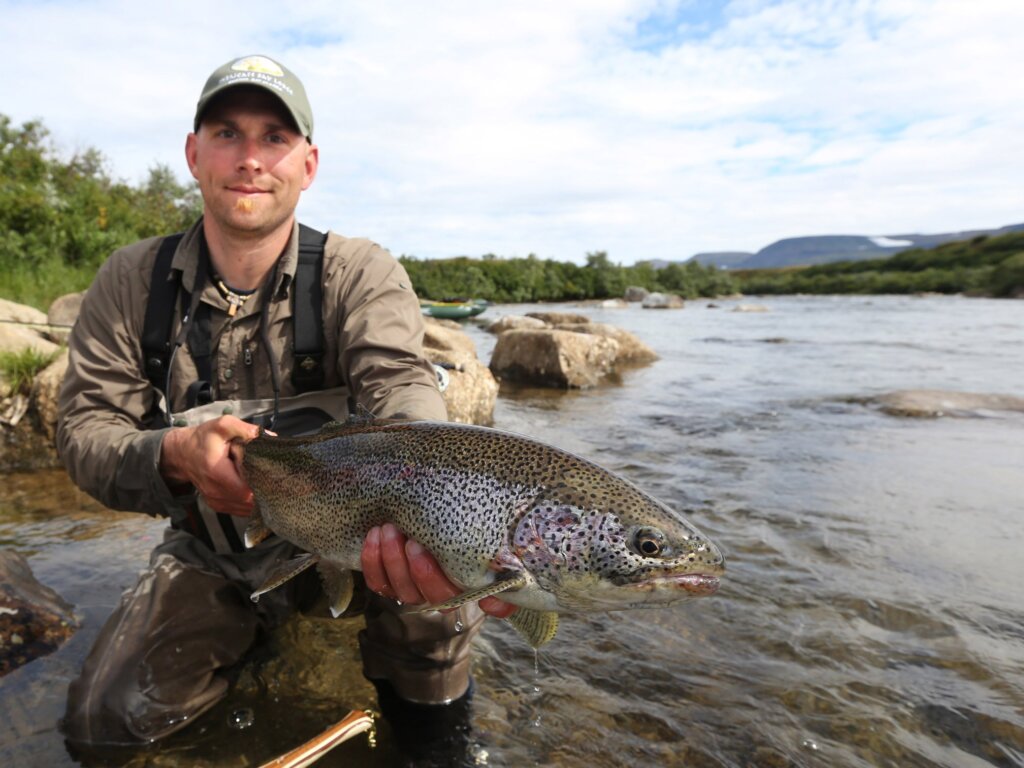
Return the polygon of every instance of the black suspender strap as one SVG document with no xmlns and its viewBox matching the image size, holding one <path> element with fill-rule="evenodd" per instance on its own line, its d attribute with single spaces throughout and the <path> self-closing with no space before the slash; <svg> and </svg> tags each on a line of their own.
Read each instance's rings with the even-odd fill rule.
<svg viewBox="0 0 1024 768">
<path fill-rule="evenodd" d="M 163 392 L 166 382 L 167 372 L 171 351 L 171 333 L 175 302 L 180 288 L 180 279 L 171 279 L 171 266 L 176 249 L 184 233 L 180 233 L 164 238 L 159 247 L 151 276 L 150 293 L 147 305 L 141 342 L 146 376 L 156 389 Z"/>
<path fill-rule="evenodd" d="M 326 234 L 299 224 L 299 253 L 293 289 L 293 342 L 294 358 L 292 382 L 298 394 L 321 389 L 324 381 L 323 357 L 324 353 L 322 268 Z M 164 392 L 174 339 L 172 328 L 175 300 L 180 296 L 183 317 L 190 304 L 190 294 L 181 288 L 180 275 L 172 276 L 171 265 L 183 232 L 164 238 L 159 247 L 153 268 L 141 342 L 146 376 L 157 391 Z M 187 345 L 198 372 L 198 380 L 188 389 L 189 408 L 210 401 L 210 383 L 213 379 L 211 318 L 209 305 L 199 301 L 188 330 Z M 204 252 L 201 256 L 197 274 L 200 289 L 208 264 L 208 257 Z"/>
<path fill-rule="evenodd" d="M 294 285 L 293 329 L 294 333 L 294 360 L 292 381 L 297 393 L 301 393 L 321 389 L 324 381 L 323 358 L 324 354 L 322 265 L 326 240 L 326 234 L 300 224 L 299 231 L 299 252 Z"/>
</svg>

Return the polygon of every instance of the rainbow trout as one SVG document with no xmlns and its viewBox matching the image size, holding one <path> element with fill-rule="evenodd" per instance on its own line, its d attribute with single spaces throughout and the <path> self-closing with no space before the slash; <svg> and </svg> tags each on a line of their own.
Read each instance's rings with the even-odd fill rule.
<svg viewBox="0 0 1024 768">
<path fill-rule="evenodd" d="M 725 565 L 720 550 L 683 517 L 622 478 L 578 456 L 524 436 L 482 427 L 442 422 L 353 420 L 331 424 L 314 436 L 294 438 L 261 435 L 245 444 L 242 469 L 257 502 L 245 539 L 250 547 L 273 532 L 307 551 L 273 575 L 253 596 L 253 600 L 310 566 L 317 563 L 335 616 L 347 607 L 366 532 L 388 521 L 431 551 L 449 578 L 466 591 L 446 603 L 423 610 L 446 609 L 493 594 L 520 607 L 508 620 L 536 648 L 554 637 L 559 611 L 603 611 L 664 604 L 715 592 Z"/>
</svg>

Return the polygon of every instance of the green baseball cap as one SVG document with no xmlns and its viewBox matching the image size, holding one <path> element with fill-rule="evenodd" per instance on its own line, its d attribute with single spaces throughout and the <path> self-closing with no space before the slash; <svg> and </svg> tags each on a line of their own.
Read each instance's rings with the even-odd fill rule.
<svg viewBox="0 0 1024 768">
<path fill-rule="evenodd" d="M 216 96 L 233 87 L 244 85 L 264 88 L 279 99 L 293 119 L 297 128 L 307 139 L 312 140 L 313 120 L 311 108 L 302 83 L 290 70 L 267 56 L 259 55 L 250 55 L 230 61 L 214 71 L 206 82 L 197 105 L 194 122 L 194 130 L 198 131 L 203 113 Z"/>
</svg>

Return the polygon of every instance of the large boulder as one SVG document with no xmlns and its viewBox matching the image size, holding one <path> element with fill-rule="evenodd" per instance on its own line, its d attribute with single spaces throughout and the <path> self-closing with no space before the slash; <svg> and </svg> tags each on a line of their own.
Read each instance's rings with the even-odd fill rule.
<svg viewBox="0 0 1024 768">
<path fill-rule="evenodd" d="M 625 289 L 624 296 L 625 301 L 630 302 L 641 302 L 648 297 L 650 292 L 645 288 L 637 286 L 630 286 Z"/>
<path fill-rule="evenodd" d="M 30 405 L 36 416 L 39 427 L 50 441 L 55 440 L 58 406 L 58 399 L 61 387 L 68 365 L 68 353 L 65 348 L 54 361 L 36 376 L 30 393 Z"/>
<path fill-rule="evenodd" d="M 594 386 L 605 376 L 613 371 L 619 344 L 612 338 L 593 334 L 559 330 L 523 330 L 509 330 L 499 336 L 490 363 L 490 370 L 501 379 L 519 383 L 558 388 L 586 388 Z"/>
<path fill-rule="evenodd" d="M 615 340 L 618 345 L 617 357 L 615 361 L 616 365 L 642 365 L 657 361 L 658 355 L 634 334 L 611 325 L 603 323 L 589 322 L 585 323 L 557 325 L 555 329 L 601 336 Z"/>
<path fill-rule="evenodd" d="M 679 309 L 684 307 L 684 302 L 682 298 L 675 294 L 651 293 L 642 300 L 642 308 L 647 309 Z"/>
<path fill-rule="evenodd" d="M 66 343 L 72 327 L 78 318 L 85 292 L 79 292 L 61 296 L 50 305 L 47 315 L 47 321 L 49 325 L 47 332 L 48 337 L 53 341 L 59 343 Z"/>
<path fill-rule="evenodd" d="M 509 330 L 522 328 L 527 329 L 539 329 L 549 327 L 545 321 L 538 318 L 518 315 L 506 315 L 492 322 L 486 329 L 489 333 L 497 335 Z"/>
<path fill-rule="evenodd" d="M 44 334 L 47 324 L 47 316 L 35 308 L 6 300 L 0 298 L 0 351 L 19 352 L 32 347 L 42 355 L 56 354 L 58 346 L 46 338 Z"/>
<path fill-rule="evenodd" d="M 14 550 L 0 550 L 0 676 L 58 648 L 73 634 L 78 625 L 71 606 L 55 592 L 37 581 L 24 557 Z"/>
<path fill-rule="evenodd" d="M 590 322 L 590 318 L 585 315 L 573 313 L 550 311 L 548 312 L 529 312 L 526 316 L 532 318 L 538 319 L 547 324 L 551 325 L 581 323 L 586 323 Z"/>
<path fill-rule="evenodd" d="M 448 385 L 443 393 L 450 420 L 462 423 L 488 425 L 493 423 L 493 415 L 498 389 L 498 384 L 491 372 L 478 358 L 474 341 L 454 322 L 424 317 L 426 330 L 424 345 L 425 354 L 432 363 L 442 366 L 447 373 Z"/>
</svg>

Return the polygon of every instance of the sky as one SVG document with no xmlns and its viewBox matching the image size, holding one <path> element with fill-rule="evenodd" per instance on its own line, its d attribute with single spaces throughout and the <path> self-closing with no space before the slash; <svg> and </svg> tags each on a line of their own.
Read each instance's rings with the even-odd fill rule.
<svg viewBox="0 0 1024 768">
<path fill-rule="evenodd" d="M 320 161 L 319 176 L 300 201 L 299 218 L 312 226 L 376 240 L 396 254 L 432 258 L 462 255 L 536 256 L 582 263 L 589 252 L 606 251 L 614 264 L 649 259 L 683 260 L 698 252 L 758 250 L 781 238 L 817 234 L 895 235 L 958 231 L 1024 222 L 1024 6 L 1020 0 L 666 0 L 368 1 L 140 3 L 136 1 L 0 0 L 0 41 L 4 75 L 0 111 L 16 123 L 41 118 L 63 156 L 92 147 L 104 153 L 111 175 L 137 184 L 157 162 L 188 178 L 183 149 L 201 87 L 213 69 L 237 57 L 259 53 L 278 59 L 301 78 L 312 102 Z"/>
</svg>

